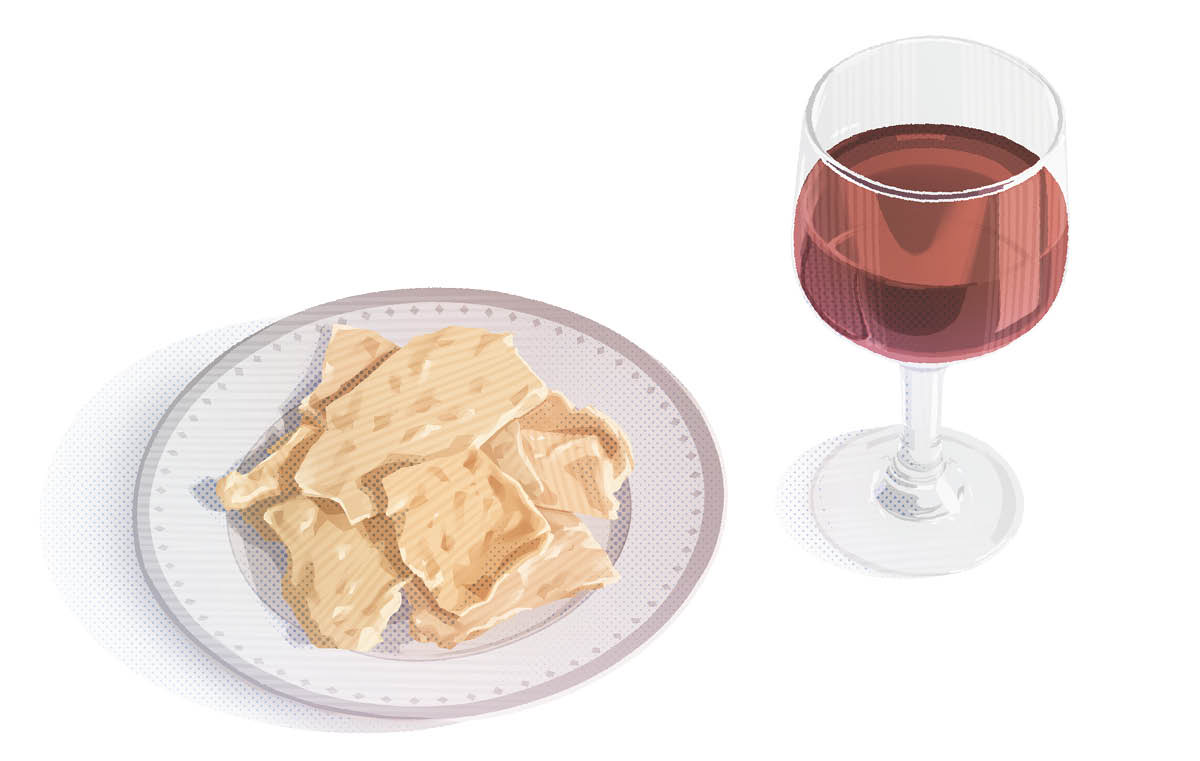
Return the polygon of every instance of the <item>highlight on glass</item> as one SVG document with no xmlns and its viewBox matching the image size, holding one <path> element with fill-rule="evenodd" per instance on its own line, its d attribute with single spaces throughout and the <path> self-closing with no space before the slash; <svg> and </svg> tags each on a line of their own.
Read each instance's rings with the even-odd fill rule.
<svg viewBox="0 0 1200 761">
<path fill-rule="evenodd" d="M 802 289 L 818 315 L 835 331 L 859 345 L 901 363 L 903 425 L 869 431 L 848 440 L 825 458 L 812 482 L 809 507 L 822 534 L 841 551 L 870 569 L 900 575 L 933 575 L 967 569 L 989 556 L 1009 539 L 1019 523 L 1023 499 L 1016 477 L 1002 458 L 980 441 L 940 426 L 940 393 L 947 363 L 994 351 L 1029 331 L 1049 310 L 1062 282 L 1067 246 L 1066 176 L 1062 109 L 1057 94 L 1036 70 L 1002 51 L 964 39 L 928 37 L 899 40 L 865 50 L 843 60 L 821 78 L 811 95 L 805 117 L 795 214 L 795 265 Z"/>
</svg>

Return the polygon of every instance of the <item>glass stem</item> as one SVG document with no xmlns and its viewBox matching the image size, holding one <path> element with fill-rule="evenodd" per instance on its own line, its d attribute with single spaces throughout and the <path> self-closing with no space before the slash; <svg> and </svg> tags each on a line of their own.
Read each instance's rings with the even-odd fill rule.
<svg viewBox="0 0 1200 761">
<path fill-rule="evenodd" d="M 945 365 L 925 365 L 901 364 L 902 390 L 903 430 L 900 447 L 895 459 L 897 466 L 917 480 L 926 481 L 936 479 L 945 468 L 941 437 L 941 402 Z"/>
<path fill-rule="evenodd" d="M 909 364 L 901 363 L 903 428 L 898 449 L 887 468 L 884 489 L 876 492 L 882 507 L 905 519 L 916 520 L 939 517 L 953 511 L 955 498 L 948 499 L 939 483 L 947 467 L 942 447 L 941 426 L 941 397 L 945 364 Z"/>
</svg>

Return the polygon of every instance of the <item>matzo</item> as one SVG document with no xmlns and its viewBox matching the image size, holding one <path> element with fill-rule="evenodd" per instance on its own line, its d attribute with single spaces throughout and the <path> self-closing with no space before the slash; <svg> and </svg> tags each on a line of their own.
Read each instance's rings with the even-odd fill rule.
<svg viewBox="0 0 1200 761">
<path fill-rule="evenodd" d="M 546 397 L 546 386 L 513 349 L 511 335 L 453 326 L 414 339 L 387 358 L 353 390 L 325 406 L 325 430 L 299 468 L 295 478 L 303 493 L 339 501 L 353 524 L 363 519 L 375 510 L 369 495 L 360 485 L 359 478 L 374 471 L 407 465 L 421 460 L 479 447 L 506 423 L 536 407 Z"/>
<path fill-rule="evenodd" d="M 380 479 L 387 501 L 386 515 L 395 521 L 397 541 L 403 562 L 425 583 L 439 607 L 460 615 L 489 600 L 499 579 L 519 563 L 543 550 L 549 540 L 549 523 L 527 498 L 519 484 L 500 470 L 493 461 L 475 448 L 432 460 L 398 470 Z"/>
<path fill-rule="evenodd" d="M 279 444 L 267 458 L 245 474 L 233 471 L 218 480 L 215 489 L 217 495 L 227 510 L 244 510 L 266 500 L 277 499 L 297 492 L 294 476 L 303 458 L 322 432 L 318 429 L 307 425 L 302 425 Z"/>
<path fill-rule="evenodd" d="M 535 471 L 544 488 L 533 501 L 539 507 L 570 511 L 611 519 L 616 518 L 619 505 L 612 493 L 619 485 L 614 476 L 612 462 L 606 454 L 597 435 L 577 436 L 571 434 L 536 431 L 522 431 L 521 436 Z"/>
<path fill-rule="evenodd" d="M 634 464 L 630 443 L 624 432 L 611 418 L 591 406 L 575 410 L 565 396 L 558 392 L 551 392 L 543 402 L 519 419 L 522 430 L 527 430 L 571 434 L 577 436 L 595 435 L 613 465 L 613 476 L 618 486 L 630 475 Z"/>
<path fill-rule="evenodd" d="M 615 518 L 617 505 L 612 495 L 633 465 L 628 439 L 614 422 L 591 407 L 575 410 L 562 394 L 551 393 L 514 350 L 511 336 L 455 326 L 415 338 L 402 348 L 371 331 L 335 326 L 325 351 L 321 382 L 301 405 L 301 427 L 278 441 L 269 457 L 247 473 L 229 473 L 217 482 L 217 496 L 265 538 L 284 541 L 290 559 L 281 591 L 310 640 L 318 646 L 362 650 L 373 648 L 401 601 L 401 588 L 413 607 L 409 626 L 416 640 L 452 647 L 525 610 L 616 581 L 617 574 L 582 522 L 568 511 Z"/>
<path fill-rule="evenodd" d="M 482 446 L 481 450 L 495 461 L 503 471 L 518 481 L 529 497 L 536 498 L 543 492 L 543 485 L 527 452 L 522 438 L 519 423 L 515 420 L 510 422 L 498 431 Z"/>
<path fill-rule="evenodd" d="M 269 457 L 247 474 L 230 473 L 217 484 L 217 492 L 227 509 L 244 509 L 263 500 L 285 496 L 296 491 L 294 477 L 301 461 L 323 427 L 323 410 L 328 403 L 351 390 L 399 347 L 374 332 L 335 325 L 324 355 L 321 383 L 299 405 L 304 422 L 290 437 L 279 444 Z"/>
<path fill-rule="evenodd" d="M 436 606 L 430 596 L 415 579 L 405 590 L 413 609 L 410 620 L 410 630 L 414 640 L 434 643 L 446 649 L 480 635 L 498 623 L 518 613 L 588 590 L 596 589 L 617 581 L 619 577 L 603 548 L 598 545 L 578 517 L 566 512 L 545 509 L 543 513 L 551 528 L 551 540 L 543 552 L 529 559 L 499 581 L 491 599 L 463 615 L 456 616 Z"/>
<path fill-rule="evenodd" d="M 324 356 L 321 382 L 305 399 L 300 405 L 301 412 L 317 420 L 323 420 L 323 411 L 329 403 L 347 393 L 357 386 L 388 357 L 399 349 L 397 345 L 373 331 L 350 328 L 340 324 L 334 326 Z"/>
<path fill-rule="evenodd" d="M 316 646 L 365 651 L 379 643 L 388 620 L 402 605 L 401 587 L 408 576 L 392 565 L 364 534 L 350 524 L 337 503 L 298 496 L 267 508 L 261 520 L 272 529 L 288 549 L 288 567 L 282 583 L 282 593 L 311 642 Z"/>
<path fill-rule="evenodd" d="M 541 487 L 538 492 L 529 494 L 538 507 L 573 511 L 610 519 L 616 518 L 619 505 L 613 494 L 630 474 L 633 466 L 631 447 L 625 434 L 615 422 L 592 407 L 576 410 L 562 393 L 551 392 L 544 402 L 517 420 L 525 461 L 533 470 Z M 502 464 L 511 475 L 509 460 Z"/>
</svg>

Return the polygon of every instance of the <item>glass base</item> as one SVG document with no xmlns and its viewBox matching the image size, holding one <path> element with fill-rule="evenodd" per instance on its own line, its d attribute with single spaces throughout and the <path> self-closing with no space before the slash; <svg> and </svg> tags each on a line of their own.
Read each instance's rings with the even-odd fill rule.
<svg viewBox="0 0 1200 761">
<path fill-rule="evenodd" d="M 902 427 L 896 426 L 863 432 L 846 441 L 826 457 L 813 478 L 809 497 L 812 514 L 819 531 L 833 546 L 866 568 L 891 575 L 918 576 L 947 574 L 971 568 L 984 560 L 1007 542 L 1020 523 L 1023 494 L 1009 465 L 985 444 L 963 434 L 943 428 L 942 443 L 947 467 L 926 495 L 910 496 L 898 490 L 889 468 L 898 449 Z"/>
</svg>

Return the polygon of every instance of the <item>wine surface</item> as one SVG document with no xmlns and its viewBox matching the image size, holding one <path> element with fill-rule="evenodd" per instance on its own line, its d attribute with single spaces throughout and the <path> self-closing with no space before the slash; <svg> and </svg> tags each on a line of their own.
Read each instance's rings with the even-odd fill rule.
<svg viewBox="0 0 1200 761">
<path fill-rule="evenodd" d="M 1067 249 L 1067 219 L 1064 192 L 1045 168 L 1019 184 L 989 195 L 973 195 L 970 191 L 1007 180 L 1036 164 L 1038 157 L 1013 141 L 982 130 L 946 125 L 918 124 L 874 129 L 845 139 L 828 152 L 839 164 L 873 181 L 897 190 L 879 192 L 847 179 L 819 160 L 803 182 L 797 205 L 795 225 L 795 260 L 800 283 L 817 313 L 841 334 L 876 352 L 901 361 L 942 363 L 994 351 L 1028 331 L 1047 312 L 1060 287 Z M 966 192 L 956 200 L 928 201 L 902 197 L 906 191 Z"/>
</svg>

